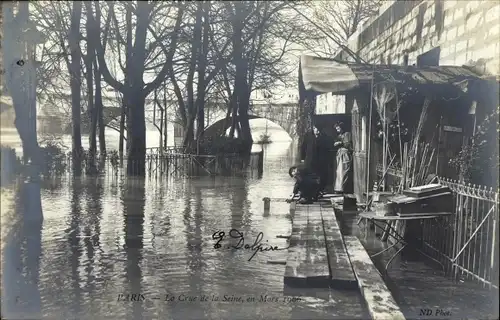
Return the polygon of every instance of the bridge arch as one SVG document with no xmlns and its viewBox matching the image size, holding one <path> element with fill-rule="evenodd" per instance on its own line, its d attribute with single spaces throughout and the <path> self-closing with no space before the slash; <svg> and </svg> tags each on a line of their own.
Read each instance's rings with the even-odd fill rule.
<svg viewBox="0 0 500 320">
<path fill-rule="evenodd" d="M 210 137 L 219 136 L 226 132 L 231 126 L 231 120 L 226 125 L 225 118 L 221 118 L 208 126 L 209 127 L 205 128 L 204 135 L 206 137 Z M 289 135 L 292 139 L 296 137 L 296 128 L 295 130 L 296 125 L 287 123 L 284 124 L 274 119 L 257 115 L 248 115 L 249 120 L 260 119 L 266 120 L 271 122 L 279 127 Z"/>
</svg>

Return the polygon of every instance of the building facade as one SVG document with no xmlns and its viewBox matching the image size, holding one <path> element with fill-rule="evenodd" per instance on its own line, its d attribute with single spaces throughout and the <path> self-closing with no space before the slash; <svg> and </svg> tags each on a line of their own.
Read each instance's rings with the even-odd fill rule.
<svg viewBox="0 0 500 320">
<path fill-rule="evenodd" d="M 495 0 L 456 1 L 448 0 L 414 0 L 410 1 L 385 1 L 378 16 L 366 22 L 348 41 L 348 48 L 357 53 L 369 63 L 384 64 L 406 64 L 406 58 L 409 65 L 471 65 L 476 66 L 477 70 L 485 74 L 500 75 L 500 2 Z M 349 59 L 346 52 L 338 52 L 337 58 Z"/>
<path fill-rule="evenodd" d="M 415 1 L 384 1 L 378 15 L 365 23 L 348 41 L 347 47 L 368 63 L 379 65 L 450 66 L 471 66 L 477 74 L 498 77 L 500 73 L 500 2 L 495 0 L 475 1 L 413 0 Z M 370 188 L 368 181 L 376 181 L 375 166 L 377 160 L 372 146 L 370 154 L 367 154 L 371 135 L 368 131 L 369 126 L 366 108 L 367 101 L 357 101 L 345 96 L 337 100 L 330 98 L 331 94 L 327 94 L 325 98 L 317 98 L 320 102 L 319 113 L 336 113 L 341 110 L 352 115 L 352 123 L 353 137 L 358 137 L 360 141 L 354 141 L 354 174 L 359 181 L 365 179 L 367 183 L 354 188 L 358 196 Z M 353 58 L 344 50 L 340 50 L 335 57 L 336 59 L 354 62 Z M 463 136 L 451 137 L 457 133 L 443 133 L 450 136 L 444 141 L 463 140 Z M 431 128 L 427 131 L 435 131 Z"/>
</svg>

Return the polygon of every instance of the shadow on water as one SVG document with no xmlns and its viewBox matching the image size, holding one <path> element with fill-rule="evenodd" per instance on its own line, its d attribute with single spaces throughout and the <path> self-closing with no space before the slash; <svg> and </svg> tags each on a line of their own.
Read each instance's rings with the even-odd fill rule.
<svg viewBox="0 0 500 320">
<path fill-rule="evenodd" d="M 82 215 L 81 200 L 83 189 L 82 183 L 80 179 L 76 179 L 72 181 L 71 198 L 70 204 L 71 208 L 70 222 L 67 228 L 66 233 L 68 237 L 68 244 L 70 248 L 71 257 L 70 261 L 71 271 L 71 284 L 75 309 L 74 312 L 80 315 L 82 302 L 82 292 L 80 286 L 80 280 L 79 269 L 80 265 L 82 248 L 80 246 L 80 239 L 81 237 L 80 232 Z"/>
<path fill-rule="evenodd" d="M 263 242 L 282 248 L 287 248 L 286 240 L 275 238 L 279 234 L 288 234 L 291 223 L 286 217 L 289 212 L 288 206 L 278 203 L 272 204 L 269 216 L 264 216 L 262 198 L 266 196 L 279 198 L 288 195 L 292 186 L 287 170 L 293 162 L 288 153 L 289 146 L 269 145 L 266 153 L 265 168 L 262 179 L 251 177 L 203 177 L 187 179 L 151 179 L 96 177 L 55 181 L 43 185 L 41 194 L 44 212 L 44 226 L 19 228 L 9 239 L 4 255 L 2 306 L 3 315 L 25 312 L 25 317 L 5 317 L 9 319 L 30 318 L 41 313 L 48 319 L 157 319 L 311 319 L 352 318 L 363 313 L 354 294 L 330 293 L 325 296 L 303 297 L 301 301 L 290 303 L 283 302 L 284 292 L 283 284 L 284 266 L 267 264 L 267 260 L 286 260 L 286 251 L 259 253 L 249 262 L 252 253 L 247 250 L 232 250 L 227 248 L 231 240 L 224 240 L 225 248 L 214 250 L 212 234 L 220 229 L 228 234 L 233 227 L 244 233 L 245 243 L 252 244 L 260 231 L 264 233 Z M 124 301 L 127 294 L 143 294 L 144 301 Z M 257 302 L 262 294 L 277 298 L 279 302 Z M 16 304 L 16 298 L 31 305 Z M 209 297 L 207 302 L 200 301 L 201 296 Z M 230 301 L 241 296 L 242 302 Z M 246 302 L 251 297 L 256 298 L 256 302 Z M 18 287 L 19 281 L 29 284 Z M 167 294 L 173 301 L 164 301 Z"/>
<path fill-rule="evenodd" d="M 125 271 L 128 287 L 124 293 L 140 295 L 143 292 L 141 282 L 143 276 L 141 267 L 143 258 L 142 251 L 144 247 L 144 228 L 146 192 L 145 185 L 145 180 L 140 178 L 127 178 L 122 187 L 121 198 L 123 206 L 123 214 L 124 220 L 123 231 L 125 239 L 126 266 Z M 139 302 L 130 304 L 131 311 L 126 313 L 128 319 L 142 319 L 144 311 L 143 304 Z"/>
<path fill-rule="evenodd" d="M 2 244 L 2 286 L 1 313 L 2 319 L 32 319 L 41 318 L 42 310 L 41 296 L 38 287 L 40 276 L 40 258 L 42 251 L 42 223 L 37 221 L 27 221 L 21 220 L 13 226 L 5 240 Z M 25 215 L 24 202 L 30 200 L 25 198 L 26 193 L 23 189 L 24 185 L 20 184 L 17 190 L 16 198 L 14 208 L 15 214 L 21 217 Z"/>
</svg>

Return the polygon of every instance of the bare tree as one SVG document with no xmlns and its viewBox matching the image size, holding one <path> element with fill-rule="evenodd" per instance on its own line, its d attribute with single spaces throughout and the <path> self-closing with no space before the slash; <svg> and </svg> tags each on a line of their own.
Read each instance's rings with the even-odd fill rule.
<svg viewBox="0 0 500 320">
<path fill-rule="evenodd" d="M 383 0 L 346 0 L 324 1 L 315 1 L 311 2 L 311 6 L 314 19 L 317 25 L 321 30 L 329 35 L 319 45 L 323 47 L 323 50 L 319 52 L 321 54 L 332 55 L 339 46 L 338 43 L 346 44 L 350 36 L 354 34 L 359 27 L 366 21 L 372 17 L 376 16 Z M 319 51 L 317 45 L 314 51 Z"/>
<path fill-rule="evenodd" d="M 72 146 L 73 172 L 77 175 L 81 174 L 81 163 L 80 158 L 83 153 L 81 139 L 80 117 L 81 117 L 80 103 L 81 97 L 81 65 L 81 49 L 79 44 L 80 40 L 80 25 L 82 14 L 82 1 L 74 1 L 71 13 L 71 24 L 68 36 L 71 60 L 69 67 L 71 76 L 70 81 L 70 85 L 72 100 Z"/>
<path fill-rule="evenodd" d="M 125 64 L 120 64 L 124 72 L 124 81 L 119 81 L 116 76 L 111 74 L 108 68 L 105 54 L 106 46 L 100 39 L 100 27 L 97 23 L 95 18 L 92 18 L 94 27 L 92 33 L 95 37 L 89 37 L 89 41 L 93 41 L 97 54 L 99 65 L 104 81 L 116 90 L 122 93 L 128 117 L 127 131 L 129 134 L 127 142 L 128 159 L 127 170 L 129 175 L 145 175 L 146 134 L 145 113 L 145 98 L 163 83 L 171 65 L 176 46 L 179 29 L 183 18 L 183 6 L 175 3 L 159 2 L 152 3 L 148 2 L 122 2 L 121 5 L 130 10 L 135 19 L 135 29 L 132 35 L 132 23 L 125 25 L 127 39 L 133 39 L 133 45 L 121 38 L 121 30 L 115 30 L 116 44 L 127 45 L 125 49 Z M 147 66 L 155 49 L 164 44 L 170 38 L 169 46 L 163 65 L 151 68 Z M 162 11 L 175 12 L 175 21 L 173 27 L 167 23 L 167 27 L 172 27 L 168 30 L 164 27 L 153 28 L 152 25 Z M 153 81 L 145 84 L 144 75 L 148 68 L 159 69 Z M 108 15 L 116 22 L 118 18 L 115 14 L 115 8 L 118 3 L 109 2 Z M 158 40 L 150 42 L 147 34 L 154 34 Z M 108 18 L 104 29 L 110 28 L 110 23 Z M 101 15 L 101 11 L 96 7 L 96 16 Z M 86 2 L 86 6 L 91 6 L 90 2 Z M 119 24 L 115 23 L 115 27 L 120 28 Z M 164 17 L 163 22 L 168 19 Z"/>
<path fill-rule="evenodd" d="M 272 2 L 244 2 L 233 3 L 234 9 L 229 3 L 225 3 L 232 29 L 232 50 L 231 55 L 233 67 L 226 67 L 222 74 L 230 98 L 232 118 L 230 136 L 237 130 L 240 136 L 250 144 L 252 140 L 249 126 L 248 113 L 250 106 L 250 96 L 252 91 L 259 89 L 270 89 L 279 82 L 288 83 L 290 75 L 295 69 L 286 58 L 293 51 L 291 44 L 303 44 L 311 34 L 309 29 L 294 18 L 292 8 L 299 10 L 306 3 Z"/>
</svg>

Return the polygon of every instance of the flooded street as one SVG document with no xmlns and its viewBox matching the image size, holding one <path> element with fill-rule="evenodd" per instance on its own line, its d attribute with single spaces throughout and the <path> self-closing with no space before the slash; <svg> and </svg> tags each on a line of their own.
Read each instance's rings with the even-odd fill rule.
<svg viewBox="0 0 500 320">
<path fill-rule="evenodd" d="M 253 244 L 258 234 L 263 233 L 262 243 L 283 248 L 288 246 L 286 241 L 275 236 L 290 234 L 289 207 L 283 203 L 272 203 L 269 216 L 264 216 L 262 197 L 285 197 L 291 192 L 292 182 L 287 173 L 288 168 L 293 162 L 292 152 L 293 146 L 289 143 L 274 143 L 266 147 L 263 178 L 205 177 L 189 179 L 136 179 L 104 177 L 54 181 L 43 185 L 42 196 L 44 218 L 43 227 L 29 226 L 11 232 L 4 243 L 2 277 L 2 316 L 6 319 L 31 319 L 41 316 L 47 319 L 301 319 L 366 318 L 358 292 L 319 292 L 314 288 L 316 298 L 304 296 L 308 292 L 296 293 L 295 301 L 285 301 L 283 283 L 284 265 L 267 264 L 267 260 L 286 260 L 287 250 L 259 252 L 249 261 L 253 251 L 228 249 L 227 245 L 237 242 L 223 239 L 221 248 L 215 250 L 212 235 L 219 230 L 229 234 L 230 229 L 238 229 L 244 236 L 245 244 Z M 142 294 L 132 299 L 142 301 L 118 301 L 132 298 L 129 294 Z M 20 210 L 13 199 L 11 210 Z"/>
</svg>

